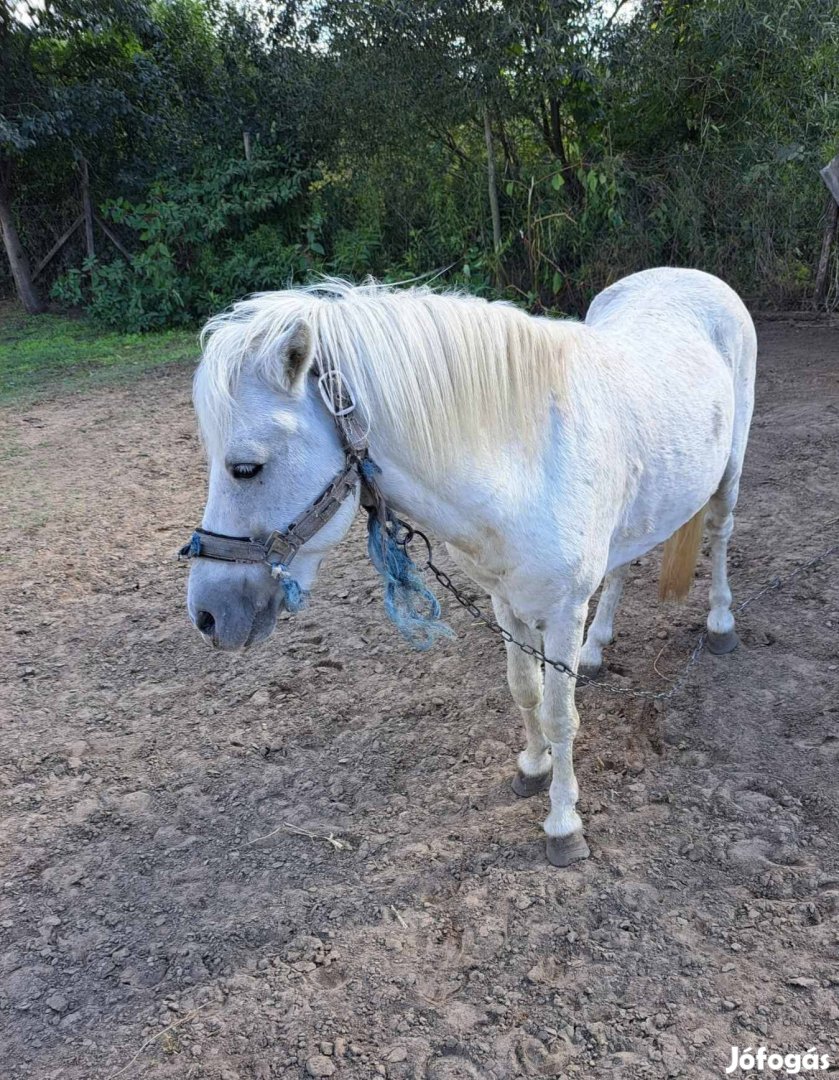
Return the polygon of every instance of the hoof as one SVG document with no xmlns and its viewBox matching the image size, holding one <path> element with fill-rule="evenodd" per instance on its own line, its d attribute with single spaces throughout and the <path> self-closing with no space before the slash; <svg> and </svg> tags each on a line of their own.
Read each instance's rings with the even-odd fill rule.
<svg viewBox="0 0 839 1080">
<path fill-rule="evenodd" d="M 603 667 L 602 662 L 596 665 L 592 664 L 580 664 L 577 669 L 578 673 L 588 679 L 595 679 L 601 672 Z"/>
<path fill-rule="evenodd" d="M 723 634 L 716 634 L 710 631 L 708 632 L 707 641 L 708 648 L 711 653 L 715 655 L 722 655 L 727 654 L 735 650 L 739 644 L 739 639 L 735 631 L 733 630 Z"/>
<path fill-rule="evenodd" d="M 528 798 L 540 793 L 549 789 L 552 777 L 552 772 L 548 772 L 540 776 L 528 776 L 519 770 L 513 780 L 511 785 L 514 792 L 519 798 Z"/>
<path fill-rule="evenodd" d="M 562 837 L 548 837 L 546 847 L 548 861 L 554 866 L 564 868 L 575 862 L 588 858 L 591 853 L 581 830 Z"/>
</svg>

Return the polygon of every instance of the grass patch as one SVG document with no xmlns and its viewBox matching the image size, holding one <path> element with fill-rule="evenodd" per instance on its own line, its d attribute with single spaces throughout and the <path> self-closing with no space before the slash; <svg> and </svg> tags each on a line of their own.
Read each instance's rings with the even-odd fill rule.
<svg viewBox="0 0 839 1080">
<path fill-rule="evenodd" d="M 190 330 L 169 330 L 144 334 L 131 334 L 102 331 L 86 320 L 55 314 L 28 316 L 15 305 L 3 303 L 0 307 L 0 401 L 33 399 L 56 390 L 74 391 L 104 382 L 132 376 L 165 364 L 197 360 L 199 353 L 196 331 Z"/>
</svg>

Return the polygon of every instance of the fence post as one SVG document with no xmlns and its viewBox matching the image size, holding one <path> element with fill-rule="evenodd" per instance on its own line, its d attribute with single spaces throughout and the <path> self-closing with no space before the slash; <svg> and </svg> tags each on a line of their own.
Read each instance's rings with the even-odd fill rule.
<svg viewBox="0 0 839 1080">
<path fill-rule="evenodd" d="M 87 161 L 83 156 L 80 160 L 81 189 L 83 209 L 85 241 L 85 245 L 87 257 L 91 260 L 95 258 L 94 234 L 93 230 L 94 218 L 90 194 L 89 171 Z"/>
<path fill-rule="evenodd" d="M 829 192 L 819 261 L 817 270 L 814 294 L 814 305 L 819 308 L 826 299 L 828 289 L 828 275 L 831 250 L 837 231 L 837 222 L 839 222 L 839 155 L 837 155 L 819 172 Z"/>
</svg>

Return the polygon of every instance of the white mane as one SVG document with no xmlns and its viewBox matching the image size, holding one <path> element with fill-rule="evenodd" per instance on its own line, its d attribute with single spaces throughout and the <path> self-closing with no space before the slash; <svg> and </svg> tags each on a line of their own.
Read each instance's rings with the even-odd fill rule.
<svg viewBox="0 0 839 1080">
<path fill-rule="evenodd" d="M 540 441 L 552 401 L 561 398 L 572 333 L 580 324 L 531 317 L 514 306 L 453 292 L 436 293 L 425 287 L 398 289 L 372 282 L 357 286 L 332 278 L 314 285 L 254 295 L 208 321 L 203 333 L 204 354 L 196 376 L 195 404 L 206 441 L 215 446 L 222 439 L 234 407 L 235 384 L 243 367 L 254 371 L 272 385 L 280 384 L 285 353 L 282 345 L 302 317 L 312 329 L 316 360 L 340 369 L 352 387 L 360 409 L 373 429 L 388 434 L 408 449 L 417 466 L 432 476 L 453 453 L 466 452 L 479 458 L 515 441 L 531 447 Z"/>
</svg>

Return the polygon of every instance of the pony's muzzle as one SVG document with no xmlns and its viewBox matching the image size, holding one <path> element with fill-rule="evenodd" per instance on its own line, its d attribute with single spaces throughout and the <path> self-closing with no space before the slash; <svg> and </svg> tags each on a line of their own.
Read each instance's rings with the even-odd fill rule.
<svg viewBox="0 0 839 1080">
<path fill-rule="evenodd" d="M 191 569 L 188 591 L 188 609 L 191 620 L 207 644 L 219 649 L 233 651 L 247 648 L 267 638 L 273 630 L 282 604 L 283 592 L 278 588 L 265 567 L 245 566 L 198 559 Z"/>
<path fill-rule="evenodd" d="M 229 612 L 217 615 L 207 609 L 199 609 L 192 617 L 193 623 L 206 642 L 215 648 L 232 651 L 247 648 L 266 639 L 274 629 L 280 604 L 272 603 L 258 610 Z"/>
</svg>

